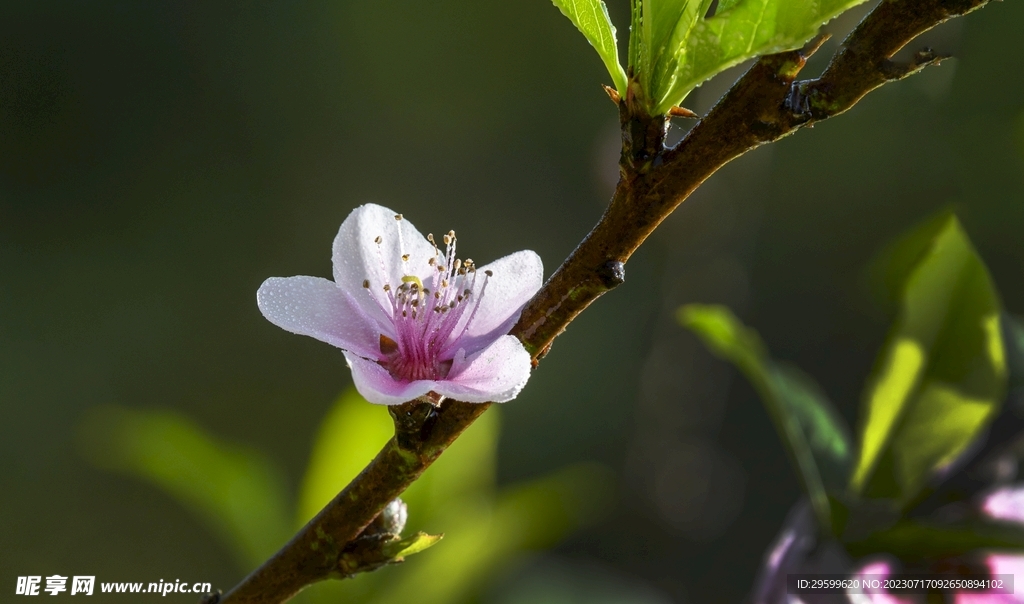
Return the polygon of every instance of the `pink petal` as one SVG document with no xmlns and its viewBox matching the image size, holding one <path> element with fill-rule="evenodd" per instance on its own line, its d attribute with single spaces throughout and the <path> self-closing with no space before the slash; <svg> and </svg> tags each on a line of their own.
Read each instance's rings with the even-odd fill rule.
<svg viewBox="0 0 1024 604">
<path fill-rule="evenodd" d="M 435 272 L 427 263 L 434 254 L 434 248 L 407 219 L 395 220 L 396 211 L 374 204 L 367 204 L 354 209 L 342 224 L 334 241 L 332 255 L 335 280 L 342 289 L 352 293 L 354 299 L 374 317 L 390 317 L 391 301 L 383 288 L 386 280 L 393 290 L 402 284 L 402 276 L 416 276 L 424 280 Z M 369 290 L 363 288 L 363 281 L 369 281 Z M 409 254 L 409 261 L 402 260 L 404 254 Z M 380 236 L 381 244 L 374 242 Z M 388 309 L 383 314 L 379 308 Z"/>
<path fill-rule="evenodd" d="M 470 354 L 488 345 L 500 336 L 507 334 L 518 319 L 524 306 L 543 285 L 543 267 L 541 258 L 532 250 L 524 250 L 509 255 L 477 269 L 478 278 L 474 286 L 472 295 L 477 297 L 479 305 L 463 336 L 451 344 L 451 348 L 464 348 Z M 484 290 L 485 271 L 492 271 Z"/>
<path fill-rule="evenodd" d="M 899 597 L 891 594 L 884 590 L 875 592 L 870 591 L 854 596 L 850 597 L 850 600 L 862 604 L 913 604 L 917 601 L 912 597 Z M 852 576 L 856 578 L 863 578 L 869 576 L 881 579 L 887 578 L 892 572 L 892 567 L 889 562 L 882 560 L 876 560 L 866 564 Z"/>
<path fill-rule="evenodd" d="M 1024 594 L 1016 582 L 1017 577 L 1024 576 L 1024 556 L 1016 555 L 992 554 L 987 556 L 986 561 L 992 575 L 1013 575 L 1015 584 L 1013 594 L 986 593 L 958 593 L 955 597 L 955 604 L 1019 604 L 1024 601 Z"/>
<path fill-rule="evenodd" d="M 363 313 L 355 303 L 334 283 L 325 279 L 307 276 L 295 276 L 287 278 L 272 277 L 266 280 L 257 291 L 257 304 L 264 316 L 274 324 L 290 332 L 309 336 L 363 356 L 379 355 L 379 338 L 381 331 L 377 324 Z"/>
<path fill-rule="evenodd" d="M 391 405 L 399 404 L 413 400 L 433 390 L 437 390 L 437 382 L 426 380 L 421 380 L 408 382 L 394 379 L 387 370 L 373 361 L 366 359 L 346 351 L 345 356 L 352 371 L 353 379 L 356 389 L 367 401 L 378 404 Z"/>
<path fill-rule="evenodd" d="M 957 593 L 954 597 L 954 604 L 1017 604 L 1022 601 L 1014 594 L 967 593 Z"/>
<path fill-rule="evenodd" d="M 985 499 L 982 505 L 983 511 L 993 519 L 1018 523 L 1024 523 L 1024 488 L 1003 487 L 991 492 Z"/>
<path fill-rule="evenodd" d="M 529 378 L 531 369 L 531 357 L 518 339 L 513 336 L 506 335 L 500 337 L 489 346 L 469 356 L 462 349 L 455 357 L 451 371 L 446 380 L 437 382 L 432 389 L 439 394 L 465 402 L 505 402 L 516 397 Z"/>
</svg>

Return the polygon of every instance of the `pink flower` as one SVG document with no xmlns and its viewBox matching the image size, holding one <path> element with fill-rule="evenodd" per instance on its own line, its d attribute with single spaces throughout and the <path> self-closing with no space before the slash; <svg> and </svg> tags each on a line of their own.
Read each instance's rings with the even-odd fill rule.
<svg viewBox="0 0 1024 604">
<path fill-rule="evenodd" d="M 543 268 L 538 254 L 522 250 L 479 268 L 470 260 L 457 260 L 455 232 L 443 236 L 443 254 L 430 234 L 425 239 L 405 218 L 382 206 L 368 204 L 354 209 L 342 224 L 333 246 L 334 280 L 304 276 L 266 279 L 257 293 L 258 306 L 267 319 L 287 331 L 307 335 L 341 348 L 352 371 L 356 388 L 366 400 L 380 404 L 398 404 L 422 397 L 435 403 L 445 396 L 467 402 L 505 402 L 516 397 L 530 376 L 531 357 L 517 338 L 507 335 L 525 304 L 542 286 Z"/>
<path fill-rule="evenodd" d="M 896 596 L 883 589 L 877 590 L 867 590 L 863 593 L 855 593 L 847 595 L 852 604 L 912 604 L 924 598 L 902 597 Z M 864 565 L 861 569 L 854 573 L 853 577 L 863 580 L 870 577 L 881 581 L 893 574 L 893 568 L 890 562 L 883 560 L 875 560 Z"/>
<path fill-rule="evenodd" d="M 986 557 L 986 563 L 992 575 L 1013 575 L 1013 593 L 994 593 L 964 592 L 956 594 L 954 602 L 958 604 L 1019 604 L 1024 601 L 1024 595 L 1016 581 L 1017 577 L 1024 577 L 1024 557 L 1018 555 L 998 554 L 991 554 Z"/>
<path fill-rule="evenodd" d="M 995 520 L 1020 524 L 1024 522 L 1024 489 L 1019 486 L 1013 487 L 1001 487 L 987 494 L 982 503 L 982 512 Z"/>
</svg>

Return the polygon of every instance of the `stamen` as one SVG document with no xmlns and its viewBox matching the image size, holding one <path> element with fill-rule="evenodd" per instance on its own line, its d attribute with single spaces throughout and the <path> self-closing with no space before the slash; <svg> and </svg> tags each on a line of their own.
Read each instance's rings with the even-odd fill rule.
<svg viewBox="0 0 1024 604">
<path fill-rule="evenodd" d="M 379 245 L 380 244 L 382 243 L 382 237 L 378 235 L 375 239 L 375 243 Z"/>
<path fill-rule="evenodd" d="M 364 280 L 362 284 L 363 288 L 369 289 L 370 285 L 369 280 Z"/>
</svg>

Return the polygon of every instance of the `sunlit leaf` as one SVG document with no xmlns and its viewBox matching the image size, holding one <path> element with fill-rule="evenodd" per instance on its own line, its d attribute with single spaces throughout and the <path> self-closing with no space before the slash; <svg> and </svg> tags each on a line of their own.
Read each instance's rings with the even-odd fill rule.
<svg viewBox="0 0 1024 604">
<path fill-rule="evenodd" d="M 116 407 L 102 407 L 92 411 L 83 424 L 81 432 L 85 452 L 92 461 L 101 467 L 137 476 L 165 491 L 197 514 L 234 554 L 241 567 L 247 570 L 262 562 L 290 537 L 291 524 L 284 483 L 278 470 L 256 451 L 238 445 L 221 442 L 186 418 L 167 411 L 145 411 Z"/>
<path fill-rule="evenodd" d="M 343 392 L 322 422 L 315 438 L 309 462 L 299 495 L 297 526 L 301 526 L 314 516 L 331 500 L 370 462 L 393 435 L 393 423 L 385 407 L 367 403 L 352 387 Z"/>
<path fill-rule="evenodd" d="M 1000 331 L 1000 302 L 986 269 L 954 216 L 944 216 L 940 228 L 930 225 L 918 232 L 933 233 L 929 246 L 914 254 L 921 257 L 906 279 L 901 300 L 900 315 L 881 354 L 865 398 L 862 422 L 860 455 L 850 482 L 853 490 L 869 497 L 890 498 L 907 504 L 920 492 L 934 472 L 953 463 L 997 412 L 1006 388 L 1007 376 L 1005 352 Z M 918 242 L 908 245 L 908 249 L 919 248 Z"/>
<path fill-rule="evenodd" d="M 388 557 L 397 560 L 419 553 L 431 547 L 439 542 L 443 537 L 443 535 L 431 535 L 424 532 L 418 532 L 408 537 L 388 544 L 385 549 Z"/>
<path fill-rule="evenodd" d="M 717 73 L 753 57 L 799 47 L 816 34 L 822 24 L 864 0 L 722 0 L 712 17 L 706 19 L 712 0 L 634 0 L 634 36 L 639 32 L 638 40 L 631 39 L 630 65 L 638 75 L 650 112 L 654 115 L 664 114 L 672 107 L 681 103 L 694 88 Z"/>
<path fill-rule="evenodd" d="M 953 212 L 944 210 L 910 229 L 883 247 L 870 262 L 867 268 L 868 283 L 875 298 L 886 308 L 898 309 L 904 291 L 905 285 L 911 274 L 932 249 L 935 239 L 948 225 Z"/>
<path fill-rule="evenodd" d="M 596 50 L 604 63 L 616 88 L 624 97 L 626 93 L 626 75 L 618 59 L 616 41 L 616 31 L 610 20 L 606 6 L 603 0 L 552 0 L 565 16 L 569 18 L 572 22 Z"/>
<path fill-rule="evenodd" d="M 756 333 L 742 324 L 728 309 L 719 306 L 687 305 L 679 309 L 678 318 L 680 323 L 698 335 L 713 352 L 735 364 L 751 382 L 758 392 L 793 460 L 819 520 L 823 526 L 831 526 L 831 514 L 827 491 L 842 491 L 848 479 L 851 455 L 848 432 L 844 422 L 818 387 L 796 368 L 776 363 L 768 355 L 762 342 Z"/>
</svg>

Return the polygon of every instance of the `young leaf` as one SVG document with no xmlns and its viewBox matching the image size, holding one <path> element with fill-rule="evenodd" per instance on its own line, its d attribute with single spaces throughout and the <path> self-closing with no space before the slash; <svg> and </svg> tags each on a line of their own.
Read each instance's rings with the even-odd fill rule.
<svg viewBox="0 0 1024 604">
<path fill-rule="evenodd" d="M 443 535 L 432 535 L 422 532 L 418 532 L 413 535 L 395 542 L 390 543 L 385 546 L 385 550 L 389 558 L 398 561 L 402 561 L 405 557 L 419 553 L 431 547 L 439 542 L 443 537 Z"/>
<path fill-rule="evenodd" d="M 771 360 L 757 334 L 742 324 L 728 309 L 718 306 L 688 305 L 680 308 L 677 316 L 680 323 L 698 335 L 713 352 L 735 364 L 751 382 L 760 396 L 794 463 L 820 523 L 825 527 L 831 527 L 831 513 L 827 492 L 839 492 L 845 485 L 849 473 L 850 451 L 848 431 L 843 421 L 824 395 L 810 379 L 793 367 L 778 364 Z"/>
<path fill-rule="evenodd" d="M 553 0 L 554 5 L 567 17 L 587 39 L 599 54 L 606 67 L 619 94 L 625 97 L 627 86 L 625 73 L 618 59 L 616 40 L 616 31 L 612 24 L 604 0 Z"/>
<path fill-rule="evenodd" d="M 682 102 L 695 87 L 721 71 L 757 56 L 797 48 L 815 35 L 822 24 L 864 0 L 722 0 L 714 16 L 705 19 L 711 4 L 711 0 L 634 0 L 641 5 L 634 13 L 634 35 L 640 31 L 635 53 L 631 52 L 631 63 L 639 77 L 652 115 L 661 115 Z M 635 27 L 638 17 L 643 25 L 639 28 Z M 631 38 L 631 50 L 635 47 Z"/>
<path fill-rule="evenodd" d="M 999 326 L 1000 301 L 984 265 L 972 247 L 955 216 L 949 215 L 904 284 L 899 318 L 882 353 L 865 397 L 860 452 L 851 481 L 851 489 L 868 497 L 896 499 L 907 505 L 921 490 L 935 472 L 953 463 L 997 412 L 1006 388 L 1007 374 L 1005 352 Z"/>
<path fill-rule="evenodd" d="M 100 467 L 133 475 L 157 486 L 199 515 L 233 552 L 240 566 L 247 570 L 262 562 L 288 539 L 291 527 L 283 479 L 275 467 L 256 451 L 236 445 L 220 442 L 184 417 L 165 411 L 145 411 L 116 407 L 102 407 L 92 411 L 81 428 L 86 454 Z"/>
</svg>

